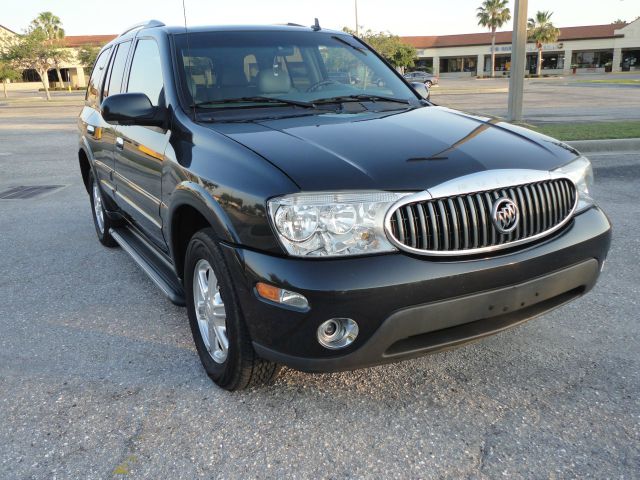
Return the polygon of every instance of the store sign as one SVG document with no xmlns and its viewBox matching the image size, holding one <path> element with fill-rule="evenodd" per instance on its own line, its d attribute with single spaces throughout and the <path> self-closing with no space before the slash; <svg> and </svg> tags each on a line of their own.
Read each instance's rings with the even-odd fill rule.
<svg viewBox="0 0 640 480">
<path fill-rule="evenodd" d="M 563 50 L 564 46 L 563 43 L 553 43 L 551 44 L 543 44 L 543 51 L 554 51 Z M 495 53 L 511 53 L 512 49 L 512 45 L 500 45 L 495 47 Z M 538 50 L 533 42 L 526 45 L 526 50 L 529 52 L 537 52 Z M 489 47 L 489 52 L 491 52 L 491 47 Z"/>
</svg>

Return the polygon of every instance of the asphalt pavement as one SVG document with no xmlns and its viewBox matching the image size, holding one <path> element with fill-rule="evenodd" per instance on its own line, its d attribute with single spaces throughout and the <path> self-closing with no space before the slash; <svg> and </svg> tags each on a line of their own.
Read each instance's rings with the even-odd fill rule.
<svg viewBox="0 0 640 480">
<path fill-rule="evenodd" d="M 52 107 L 27 102 L 0 108 L 0 191 L 19 185 L 65 185 L 37 199 L 0 201 L 0 479 L 169 478 L 639 478 L 640 472 L 640 339 L 638 323 L 640 228 L 637 187 L 640 176 L 640 153 L 593 156 L 597 183 L 594 194 L 615 225 L 613 247 L 599 283 L 590 294 L 548 315 L 485 340 L 455 350 L 397 364 L 338 374 L 312 375 L 285 369 L 274 385 L 236 393 L 219 390 L 205 375 L 193 346 L 185 311 L 171 304 L 121 249 L 102 248 L 95 237 L 87 195 L 81 183 L 76 160 L 75 104 L 59 103 Z"/>
<path fill-rule="evenodd" d="M 524 79 L 523 120 L 534 123 L 579 122 L 633 120 L 640 120 L 640 85 L 609 84 L 595 83 L 604 80 L 635 80 L 640 78 L 638 74 L 626 74 L 610 75 L 580 75 L 574 76 Z M 432 101 L 438 104 L 461 110 L 502 117 L 507 117 L 508 78 L 485 79 L 465 78 L 451 78 L 441 77 L 439 87 L 432 88 Z"/>
</svg>

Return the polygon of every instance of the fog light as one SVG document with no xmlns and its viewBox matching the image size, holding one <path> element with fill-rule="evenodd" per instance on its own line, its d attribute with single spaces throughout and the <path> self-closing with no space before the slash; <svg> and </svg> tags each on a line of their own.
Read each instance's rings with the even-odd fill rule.
<svg viewBox="0 0 640 480">
<path fill-rule="evenodd" d="M 354 320 L 346 318 L 334 318 L 324 322 L 318 327 L 317 334 L 319 343 L 326 348 L 331 349 L 338 349 L 346 347 L 352 343 L 356 338 L 359 331 L 357 323 Z"/>
<path fill-rule="evenodd" d="M 260 282 L 256 284 L 256 291 L 259 297 L 277 303 L 305 311 L 309 309 L 308 300 L 301 294 L 264 283 Z"/>
</svg>

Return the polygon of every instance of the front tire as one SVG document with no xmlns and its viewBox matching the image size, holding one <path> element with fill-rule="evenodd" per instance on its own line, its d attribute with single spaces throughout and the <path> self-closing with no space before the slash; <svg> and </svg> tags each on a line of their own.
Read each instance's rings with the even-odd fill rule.
<svg viewBox="0 0 640 480">
<path fill-rule="evenodd" d="M 92 172 L 90 172 L 89 177 L 90 193 L 89 191 L 92 215 L 97 236 L 100 242 L 105 246 L 111 248 L 115 247 L 118 245 L 111 235 L 109 231 L 114 225 L 107 215 L 102 198 L 102 193 L 98 181 Z"/>
<path fill-rule="evenodd" d="M 198 354 L 207 374 L 218 386 L 231 391 L 268 383 L 276 377 L 279 369 L 278 365 L 258 357 L 253 348 L 236 293 L 233 288 L 231 277 L 211 229 L 207 228 L 195 233 L 190 241 L 186 252 L 184 276 L 185 292 L 189 322 Z"/>
</svg>

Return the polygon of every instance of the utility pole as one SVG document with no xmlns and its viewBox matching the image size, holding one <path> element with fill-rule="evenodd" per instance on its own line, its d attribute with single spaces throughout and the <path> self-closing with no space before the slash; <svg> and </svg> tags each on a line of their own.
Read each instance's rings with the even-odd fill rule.
<svg viewBox="0 0 640 480">
<path fill-rule="evenodd" d="M 524 72 L 526 59 L 527 27 L 527 22 L 528 0 L 515 0 L 515 8 L 511 55 L 511 65 L 508 100 L 508 121 L 522 121 L 523 103 Z"/>
<path fill-rule="evenodd" d="M 359 1 L 355 0 L 355 24 L 356 22 L 355 28 L 356 36 L 359 36 L 359 30 L 358 11 L 358 2 Z"/>
</svg>

